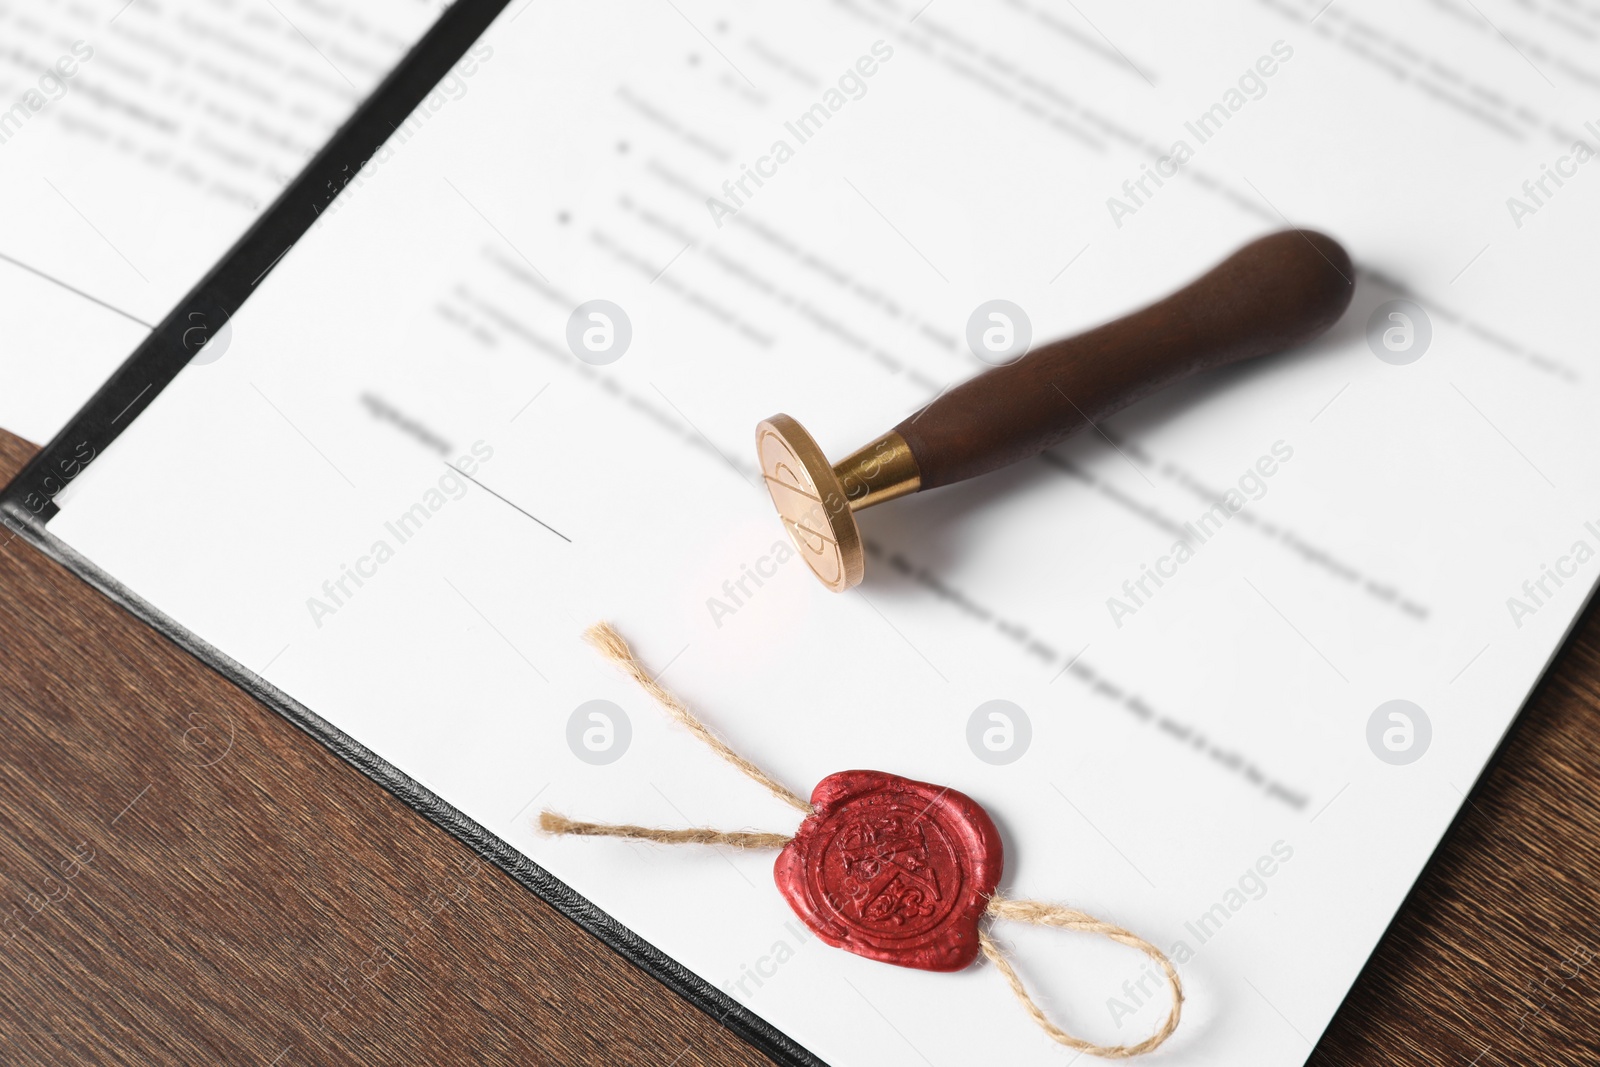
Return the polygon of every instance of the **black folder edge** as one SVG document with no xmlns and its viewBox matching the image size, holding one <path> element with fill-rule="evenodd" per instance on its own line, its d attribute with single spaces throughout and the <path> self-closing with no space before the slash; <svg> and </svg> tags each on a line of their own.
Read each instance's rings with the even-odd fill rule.
<svg viewBox="0 0 1600 1067">
<path fill-rule="evenodd" d="M 0 519 L 57 562 L 348 762 L 406 805 L 523 885 L 589 934 L 781 1065 L 825 1067 L 822 1061 L 765 1020 L 633 932 L 549 872 L 358 741 L 176 622 L 47 531 L 46 525 L 59 510 L 53 498 L 114 441 L 220 329 L 336 196 L 492 24 L 510 0 L 456 0 L 236 243 L 116 370 L 64 427 L 0 493 Z"/>
</svg>

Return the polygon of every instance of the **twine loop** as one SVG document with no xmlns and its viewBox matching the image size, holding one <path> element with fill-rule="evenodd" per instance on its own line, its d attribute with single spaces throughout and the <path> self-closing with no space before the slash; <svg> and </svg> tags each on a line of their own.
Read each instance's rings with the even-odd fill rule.
<svg viewBox="0 0 1600 1067">
<path fill-rule="evenodd" d="M 1005 949 L 987 930 L 979 929 L 980 950 L 999 972 L 1026 1013 L 1048 1037 L 1067 1048 L 1104 1058 L 1123 1059 L 1150 1053 L 1166 1041 L 1179 1026 L 1184 1000 L 1182 982 L 1170 958 L 1153 944 L 1127 930 L 1080 911 L 1044 901 L 1010 899 L 996 892 L 990 899 L 984 914 L 992 920 L 1007 920 L 1103 936 L 1143 953 L 1161 967 L 1172 994 L 1170 1011 L 1160 1026 L 1147 1039 L 1130 1045 L 1101 1045 L 1078 1038 L 1051 1021 L 1030 995 Z M 777 797 L 808 817 L 814 810 L 810 803 L 733 750 L 649 674 L 617 631 L 603 621 L 591 627 L 584 635 L 587 641 L 644 689 L 669 715 L 729 763 Z M 616 837 L 670 844 L 696 844 L 748 849 L 781 849 L 791 842 L 793 835 L 750 831 L 722 831 L 710 828 L 663 829 L 626 824 L 609 824 L 578 821 L 546 809 L 539 817 L 540 830 L 553 835 Z"/>
<path fill-rule="evenodd" d="M 996 893 L 985 910 L 989 917 L 1102 935 L 1145 954 L 1162 968 L 1172 993 L 1171 1009 L 1159 1028 L 1146 1039 L 1131 1045 L 1103 1046 L 1077 1038 L 1052 1022 L 1029 994 L 1004 949 L 987 931 L 979 929 L 980 951 L 993 963 L 1029 1016 L 1051 1039 L 1071 1049 L 1105 1058 L 1130 1058 L 1151 1052 L 1165 1042 L 1179 1026 L 1184 998 L 1182 982 L 1171 960 L 1150 942 L 1122 928 L 1075 909 L 1042 901 L 1007 899 Z"/>
</svg>

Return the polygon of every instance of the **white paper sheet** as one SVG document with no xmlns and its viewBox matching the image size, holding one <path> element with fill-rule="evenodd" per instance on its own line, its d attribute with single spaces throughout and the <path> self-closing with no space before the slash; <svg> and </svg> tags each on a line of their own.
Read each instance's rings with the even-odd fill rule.
<svg viewBox="0 0 1600 1067">
<path fill-rule="evenodd" d="M 0 236 L 0 294 L 6 343 L 0 353 L 0 426 L 41 443 L 52 437 L 111 371 L 223 254 L 419 36 L 443 5 L 433 0 L 297 0 L 168 4 L 121 0 L 2 0 L 0 9 L 0 195 L 8 210 Z"/>
<path fill-rule="evenodd" d="M 874 964 L 801 936 L 760 855 L 538 836 L 541 807 L 595 820 L 789 830 L 795 817 L 664 720 L 578 641 L 584 626 L 606 617 L 734 747 L 802 791 L 833 770 L 867 766 L 950 785 L 980 800 L 1003 828 L 1010 894 L 1063 901 L 1141 932 L 1177 958 L 1190 999 L 1164 1063 L 1234 1065 L 1303 1062 L 1592 587 L 1600 538 L 1589 294 L 1600 163 L 1573 161 L 1572 142 L 1600 143 L 1589 39 L 1566 33 L 1543 5 L 1425 3 L 997 4 L 531 5 L 489 33 L 469 93 L 421 118 L 242 310 L 224 358 L 187 369 L 87 475 L 50 528 L 157 606 L 369 746 L 830 1063 L 1057 1063 L 1069 1057 L 1029 1023 L 991 967 L 942 976 Z M 964 343 L 969 314 L 994 297 L 1022 306 L 1040 339 L 1079 329 L 1156 298 L 1286 219 L 1337 234 L 1361 265 L 1354 307 L 1324 341 L 1170 390 L 1016 469 L 865 512 L 869 576 L 857 594 L 829 595 L 791 558 L 751 461 L 756 420 L 786 410 L 840 456 L 983 365 Z M 1093 938 L 1002 927 L 1039 1002 L 1068 1029 L 1102 1043 L 1138 1041 L 1166 1011 L 1141 957 Z M 595 298 L 625 309 L 632 340 L 619 360 L 595 367 L 567 348 L 569 315 Z M 568 728 L 592 699 L 622 708 L 631 739 L 614 763 L 586 763 Z M 992 699 L 1022 708 L 1032 739 L 1013 763 L 992 763 L 967 737 Z M 1571 172 L 1531 202 L 1545 166 Z"/>
</svg>

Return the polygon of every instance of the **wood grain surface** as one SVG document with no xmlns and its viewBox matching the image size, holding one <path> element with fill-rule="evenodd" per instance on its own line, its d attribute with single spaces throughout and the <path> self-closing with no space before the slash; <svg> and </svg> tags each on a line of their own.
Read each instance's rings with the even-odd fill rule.
<svg viewBox="0 0 1600 1067">
<path fill-rule="evenodd" d="M 0 747 L 0 943 L 0 1063 L 53 1065 L 570 1064 L 749 1065 L 766 1059 L 331 753 L 27 544 L 15 538 L 0 551 L 0 695 L 6 727 Z M 0 432 L 0 482 L 8 480 L 33 449 Z"/>
<path fill-rule="evenodd" d="M 0 1062 L 11 1064 L 605 1064 L 761 1064 L 763 1057 L 283 720 L 19 539 L 0 547 L 0 693 L 6 724 L 0 768 L 0 984 Z M 1600 625 L 1591 612 L 1578 627 L 1313 1056 L 1313 1064 L 1592 1065 L 1600 1061 L 1599 1013 L 1600 855 Z M 33 448 L 0 431 L 0 483 L 9 479 Z"/>
</svg>

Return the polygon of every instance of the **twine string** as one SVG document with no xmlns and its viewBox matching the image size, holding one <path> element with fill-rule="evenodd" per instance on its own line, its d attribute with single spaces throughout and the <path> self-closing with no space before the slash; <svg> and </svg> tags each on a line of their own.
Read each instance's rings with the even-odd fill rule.
<svg viewBox="0 0 1600 1067">
<path fill-rule="evenodd" d="M 668 844 L 687 844 L 718 845 L 746 849 L 781 849 L 793 839 L 791 835 L 764 832 L 724 831 L 709 828 L 663 829 L 627 824 L 609 824 L 577 821 L 547 809 L 540 815 L 540 827 L 544 832 L 555 835 L 598 836 L 625 838 Z"/>
<path fill-rule="evenodd" d="M 1104 1046 L 1077 1038 L 1052 1022 L 1029 994 L 1004 949 L 987 931 L 979 930 L 980 948 L 987 959 L 994 964 L 1027 1014 L 1053 1040 L 1071 1049 L 1105 1058 L 1130 1058 L 1151 1052 L 1167 1040 L 1179 1025 L 1184 998 L 1181 980 L 1169 958 L 1151 943 L 1124 929 L 1080 911 L 1042 901 L 1007 899 L 996 893 L 990 901 L 986 912 L 990 917 L 1101 935 L 1142 952 L 1161 967 L 1171 990 L 1172 1000 L 1169 1012 L 1162 1024 L 1151 1036 L 1136 1044 Z"/>
<path fill-rule="evenodd" d="M 674 695 L 659 684 L 637 659 L 625 641 L 609 623 L 601 622 L 590 627 L 585 633 L 585 639 L 606 658 L 623 670 L 661 706 L 673 720 L 686 728 L 720 756 L 773 795 L 807 816 L 814 810 L 808 801 L 777 781 L 752 762 L 739 755 L 708 728 Z"/>
<path fill-rule="evenodd" d="M 1026 1013 L 1052 1040 L 1078 1052 L 1111 1059 L 1132 1058 L 1155 1050 L 1173 1034 L 1179 1025 L 1184 998 L 1181 980 L 1171 960 L 1153 944 L 1125 929 L 1074 909 L 1043 901 L 1010 899 L 995 893 L 989 901 L 985 914 L 993 920 L 1008 920 L 1104 936 L 1143 953 L 1161 967 L 1173 995 L 1170 1010 L 1160 1027 L 1149 1037 L 1132 1045 L 1099 1045 L 1073 1036 L 1050 1020 L 1028 992 L 1004 948 L 987 931 L 979 929 L 980 951 L 997 969 Z M 813 813 L 812 805 L 724 743 L 643 667 L 619 633 L 604 621 L 585 631 L 586 640 L 639 684 L 669 715 L 741 772 L 807 816 Z M 710 828 L 663 829 L 627 824 L 611 824 L 577 821 L 547 809 L 540 814 L 539 827 L 548 834 L 627 838 L 666 844 L 714 845 L 744 849 L 783 849 L 792 839 L 792 835 L 745 831 L 722 831 Z"/>
</svg>

